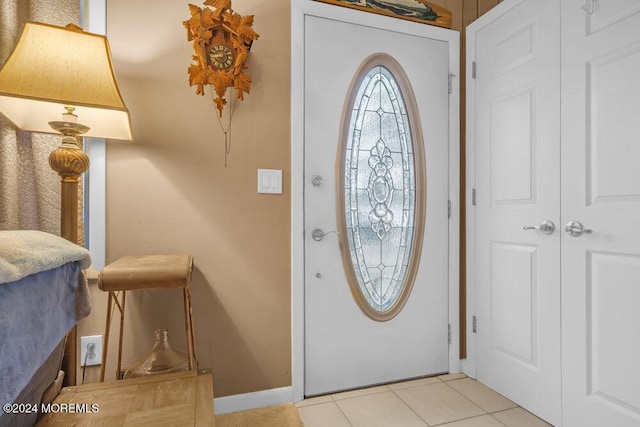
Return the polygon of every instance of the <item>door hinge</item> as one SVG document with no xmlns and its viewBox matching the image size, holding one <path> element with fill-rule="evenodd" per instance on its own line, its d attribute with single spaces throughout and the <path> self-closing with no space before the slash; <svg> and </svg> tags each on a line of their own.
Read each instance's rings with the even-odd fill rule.
<svg viewBox="0 0 640 427">
<path fill-rule="evenodd" d="M 448 75 L 448 92 L 450 95 L 453 91 L 453 79 L 455 76 L 455 74 L 451 73 L 449 74 Z"/>
<path fill-rule="evenodd" d="M 452 337 L 451 336 L 451 326 L 449 323 L 448 328 L 448 343 L 451 344 Z"/>
<path fill-rule="evenodd" d="M 475 315 L 472 318 L 472 331 L 473 333 L 477 333 L 477 319 Z"/>
<path fill-rule="evenodd" d="M 475 79 L 476 79 L 477 73 L 477 65 L 475 61 L 473 61 L 472 64 L 472 78 Z"/>
<path fill-rule="evenodd" d="M 476 190 L 474 187 L 472 190 L 472 205 L 475 206 L 476 204 Z"/>
<path fill-rule="evenodd" d="M 452 213 L 452 209 L 451 200 L 448 200 L 448 218 L 451 218 Z"/>
</svg>

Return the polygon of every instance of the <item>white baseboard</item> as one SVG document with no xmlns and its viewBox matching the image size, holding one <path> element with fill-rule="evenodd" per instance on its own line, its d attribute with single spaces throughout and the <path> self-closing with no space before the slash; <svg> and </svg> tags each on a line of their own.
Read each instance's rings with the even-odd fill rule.
<svg viewBox="0 0 640 427">
<path fill-rule="evenodd" d="M 243 394 L 214 398 L 214 410 L 216 415 L 240 411 L 244 410 L 260 408 L 274 405 L 292 402 L 292 386 L 285 387 Z"/>
</svg>

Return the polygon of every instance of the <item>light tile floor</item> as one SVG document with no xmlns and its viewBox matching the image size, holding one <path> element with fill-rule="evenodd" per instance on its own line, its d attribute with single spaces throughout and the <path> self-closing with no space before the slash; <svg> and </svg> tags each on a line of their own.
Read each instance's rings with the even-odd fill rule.
<svg viewBox="0 0 640 427">
<path fill-rule="evenodd" d="M 484 385 L 461 374 L 445 375 L 351 391 L 307 399 L 296 404 L 305 427 L 410 427 L 417 426 L 476 427 L 546 427 L 551 426 Z"/>
</svg>

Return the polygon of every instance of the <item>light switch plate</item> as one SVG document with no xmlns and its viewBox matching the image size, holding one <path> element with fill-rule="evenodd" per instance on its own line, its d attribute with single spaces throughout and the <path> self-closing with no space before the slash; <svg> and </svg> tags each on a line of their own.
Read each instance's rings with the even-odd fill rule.
<svg viewBox="0 0 640 427">
<path fill-rule="evenodd" d="M 258 169 L 258 193 L 271 194 L 282 194 L 282 170 L 264 169 Z"/>
</svg>

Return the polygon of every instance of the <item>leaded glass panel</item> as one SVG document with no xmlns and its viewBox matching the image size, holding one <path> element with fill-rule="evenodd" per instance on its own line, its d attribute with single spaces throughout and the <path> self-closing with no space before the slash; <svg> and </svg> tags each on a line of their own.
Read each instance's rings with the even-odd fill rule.
<svg viewBox="0 0 640 427">
<path fill-rule="evenodd" d="M 342 162 L 344 175 L 340 181 L 342 186 L 344 225 L 351 271 L 355 277 L 359 291 L 374 312 L 385 313 L 393 308 L 406 290 L 414 243 L 417 178 L 410 115 L 401 89 L 402 85 L 389 68 L 381 64 L 376 64 L 365 71 L 356 81 L 360 82 L 352 98 L 352 104 L 346 110 L 350 116 L 345 119 L 348 126 L 343 145 Z"/>
</svg>

